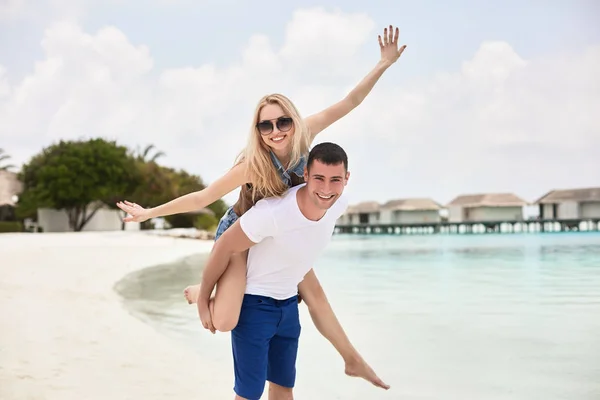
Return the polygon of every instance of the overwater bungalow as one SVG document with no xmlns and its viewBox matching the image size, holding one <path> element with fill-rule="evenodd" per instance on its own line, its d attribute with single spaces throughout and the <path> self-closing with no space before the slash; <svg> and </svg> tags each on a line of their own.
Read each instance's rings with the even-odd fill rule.
<svg viewBox="0 0 600 400">
<path fill-rule="evenodd" d="M 539 218 L 543 220 L 548 220 L 552 219 L 561 220 L 590 219 L 600 219 L 600 187 L 594 188 L 586 188 L 572 189 L 552 190 L 534 202 L 539 206 Z"/>
<path fill-rule="evenodd" d="M 391 200 L 381 206 L 380 211 L 380 224 L 394 224 L 403 225 L 420 224 L 437 223 L 441 222 L 440 210 L 443 208 L 439 203 L 429 198 L 411 198 L 407 199 L 401 199 Z"/>
<path fill-rule="evenodd" d="M 348 207 L 346 212 L 342 215 L 338 221 L 338 225 L 342 226 L 347 225 L 372 225 L 380 223 L 380 211 L 381 207 L 380 204 L 374 201 L 366 201 Z"/>
<path fill-rule="evenodd" d="M 523 207 L 529 203 L 512 193 L 488 193 L 486 194 L 473 194 L 461 195 L 452 200 L 447 206 L 448 212 L 448 221 L 451 223 L 476 222 L 513 221 L 521 221 L 524 219 L 523 214 Z"/>
</svg>

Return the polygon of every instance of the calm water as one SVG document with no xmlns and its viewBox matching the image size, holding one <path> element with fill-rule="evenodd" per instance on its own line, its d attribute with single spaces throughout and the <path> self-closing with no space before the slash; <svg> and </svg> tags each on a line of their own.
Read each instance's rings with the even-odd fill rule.
<svg viewBox="0 0 600 400">
<path fill-rule="evenodd" d="M 575 400 L 600 399 L 600 235 L 593 233 L 570 234 L 442 236 L 336 236 L 315 269 L 337 314 L 354 344 L 391 388 L 387 393 L 343 374 L 343 363 L 333 348 L 313 327 L 305 307 L 301 305 L 303 329 L 298 365 L 297 399 L 516 399 L 538 400 L 564 399 Z M 181 291 L 188 283 L 198 281 L 203 257 L 197 256 L 176 264 L 149 268 L 127 277 L 117 285 L 127 308 L 136 316 L 201 356 L 216 384 L 231 389 L 233 377 L 229 334 L 213 335 L 201 329 L 195 307 L 184 302 Z"/>
</svg>

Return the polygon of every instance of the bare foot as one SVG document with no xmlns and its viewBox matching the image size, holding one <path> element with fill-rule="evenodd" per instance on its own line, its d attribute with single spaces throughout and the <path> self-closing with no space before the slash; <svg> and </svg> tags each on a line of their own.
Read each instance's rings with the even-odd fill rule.
<svg viewBox="0 0 600 400">
<path fill-rule="evenodd" d="M 185 288 L 184 291 L 184 296 L 188 302 L 188 304 L 192 304 L 197 303 L 197 301 L 200 291 L 200 284 L 195 284 L 197 285 L 192 285 Z"/>
<path fill-rule="evenodd" d="M 345 372 L 348 376 L 355 377 L 359 377 L 364 379 L 368 381 L 374 385 L 383 389 L 387 390 L 391 387 L 386 384 L 379 378 L 371 367 L 366 363 L 364 359 L 359 358 L 354 360 L 346 362 Z"/>
</svg>

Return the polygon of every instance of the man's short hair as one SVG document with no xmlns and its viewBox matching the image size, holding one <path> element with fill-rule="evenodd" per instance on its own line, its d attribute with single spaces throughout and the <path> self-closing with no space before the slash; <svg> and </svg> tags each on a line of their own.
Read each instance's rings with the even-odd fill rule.
<svg viewBox="0 0 600 400">
<path fill-rule="evenodd" d="M 346 152 L 337 144 L 329 142 L 325 142 L 317 145 L 312 148 L 309 154 L 307 162 L 307 170 L 309 170 L 314 160 L 316 160 L 327 165 L 335 165 L 343 163 L 346 171 L 348 170 L 348 160 Z"/>
</svg>

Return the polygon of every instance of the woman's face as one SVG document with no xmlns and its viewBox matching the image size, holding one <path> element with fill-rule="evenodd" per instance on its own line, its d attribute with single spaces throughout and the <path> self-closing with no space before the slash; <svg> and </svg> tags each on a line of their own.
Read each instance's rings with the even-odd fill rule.
<svg viewBox="0 0 600 400">
<path fill-rule="evenodd" d="M 291 148 L 291 144 L 295 129 L 293 122 L 290 116 L 286 115 L 282 108 L 277 104 L 267 104 L 260 110 L 257 128 L 264 143 L 275 150 L 283 150 Z"/>
</svg>

